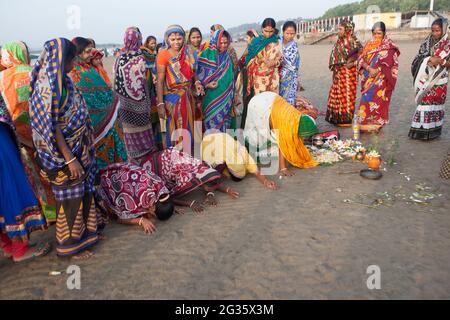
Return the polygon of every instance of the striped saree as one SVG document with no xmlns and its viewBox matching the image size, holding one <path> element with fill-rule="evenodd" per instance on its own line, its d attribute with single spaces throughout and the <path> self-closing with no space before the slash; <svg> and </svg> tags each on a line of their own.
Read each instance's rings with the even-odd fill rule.
<svg viewBox="0 0 450 320">
<path fill-rule="evenodd" d="M 209 47 L 200 54 L 197 74 L 204 87 L 213 82 L 218 82 L 218 87 L 214 89 L 206 89 L 206 94 L 203 99 L 202 108 L 204 119 L 204 126 L 205 131 L 215 129 L 224 132 L 230 128 L 234 115 L 233 110 L 234 88 L 234 77 L 233 64 L 227 50 L 221 54 L 218 49 L 218 45 L 224 35 L 224 30 L 217 30 L 214 34 Z"/>
<path fill-rule="evenodd" d="M 42 170 L 41 174 L 51 182 L 56 201 L 57 222 L 56 226 L 57 254 L 62 257 L 77 254 L 98 242 L 98 225 L 97 214 L 93 198 L 96 169 L 95 162 L 94 132 L 84 99 L 64 70 L 66 52 L 71 44 L 69 40 L 62 38 L 47 41 L 42 53 L 33 70 L 31 84 L 30 113 L 33 141 L 37 151 L 37 160 Z M 56 138 L 56 124 L 58 124 L 68 147 L 83 168 L 85 173 L 80 179 L 74 179 L 58 146 Z"/>
</svg>

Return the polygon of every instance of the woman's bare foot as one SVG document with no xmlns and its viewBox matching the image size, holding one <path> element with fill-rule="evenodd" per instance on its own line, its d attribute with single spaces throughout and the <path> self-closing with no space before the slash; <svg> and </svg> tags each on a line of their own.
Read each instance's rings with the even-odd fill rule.
<svg viewBox="0 0 450 320">
<path fill-rule="evenodd" d="M 30 248 L 27 251 L 24 255 L 18 258 L 13 257 L 13 261 L 17 263 L 43 256 L 47 255 L 51 250 L 51 246 L 49 243 L 45 243 L 36 247 Z"/>
<path fill-rule="evenodd" d="M 78 261 L 87 260 L 93 256 L 94 256 L 94 253 L 88 250 L 84 250 L 84 251 L 76 255 L 72 256 L 71 260 L 76 261 Z"/>
<path fill-rule="evenodd" d="M 291 172 L 289 169 L 285 168 L 280 170 L 280 175 L 284 177 L 291 177 L 295 176 L 295 173 Z"/>
<path fill-rule="evenodd" d="M 98 240 L 101 241 L 107 240 L 107 237 L 102 233 L 98 233 Z"/>
</svg>

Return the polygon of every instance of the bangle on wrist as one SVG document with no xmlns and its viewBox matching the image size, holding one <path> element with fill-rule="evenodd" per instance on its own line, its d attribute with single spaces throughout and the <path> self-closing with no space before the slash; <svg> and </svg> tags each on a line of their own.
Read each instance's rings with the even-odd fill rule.
<svg viewBox="0 0 450 320">
<path fill-rule="evenodd" d="M 215 197 L 215 194 L 213 192 L 209 192 L 208 191 L 207 196 L 211 196 Z"/>
<path fill-rule="evenodd" d="M 165 103 L 163 102 L 159 103 L 158 102 L 157 107 L 158 107 L 162 105 L 165 105 Z"/>
<path fill-rule="evenodd" d="M 65 162 L 65 165 L 68 165 L 72 163 L 76 160 L 78 159 L 75 157 L 69 161 Z"/>
<path fill-rule="evenodd" d="M 192 209 L 192 207 L 196 202 L 196 200 L 193 200 L 189 207 Z"/>
<path fill-rule="evenodd" d="M 142 223 L 144 218 L 142 217 L 141 217 L 139 222 L 139 226 L 142 226 Z"/>
</svg>

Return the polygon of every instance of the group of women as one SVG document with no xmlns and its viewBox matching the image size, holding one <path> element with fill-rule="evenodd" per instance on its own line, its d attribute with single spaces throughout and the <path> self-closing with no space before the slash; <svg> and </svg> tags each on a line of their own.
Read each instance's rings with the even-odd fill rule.
<svg viewBox="0 0 450 320">
<path fill-rule="evenodd" d="M 354 23 L 344 20 L 339 26 L 338 39 L 331 53 L 329 67 L 333 74 L 333 84 L 329 93 L 326 121 L 339 126 L 352 126 L 355 116 L 362 132 L 379 132 L 383 126 L 389 123 L 389 109 L 391 98 L 397 82 L 399 49 L 387 35 L 385 24 L 381 22 L 374 25 L 372 32 L 374 38 L 363 47 L 354 34 Z M 442 18 L 437 18 L 432 25 L 432 31 L 420 47 L 419 52 L 412 63 L 412 71 L 417 107 L 413 117 L 409 135 L 411 139 L 428 141 L 440 137 L 442 129 L 450 63 L 450 41 L 448 37 L 448 22 Z M 359 107 L 355 112 L 358 75 L 361 80 L 361 99 Z"/>
<path fill-rule="evenodd" d="M 164 45 L 158 48 L 155 37 L 149 36 L 144 43 L 140 29 L 129 27 L 124 34 L 124 45 L 114 65 L 114 77 L 112 82 L 102 64 L 103 55 L 93 40 L 79 37 L 72 40 L 57 38 L 46 42 L 38 61 L 31 68 L 28 49 L 23 42 L 12 42 L 2 46 L 0 82 L 0 171 L 0 241 L 4 254 L 17 262 L 47 254 L 51 249 L 50 244 L 30 245 L 29 236 L 32 231 L 47 229 L 46 219 L 56 221 L 56 251 L 58 256 L 86 259 L 92 256 L 91 247 L 105 238 L 102 233 L 107 217 L 115 217 L 119 223 L 141 226 L 147 234 L 154 231 L 153 217 L 163 221 L 180 211 L 175 206 L 189 207 L 195 212 L 202 212 L 206 206 L 217 206 L 215 192 L 222 192 L 233 198 L 239 198 L 237 191 L 223 185 L 223 176 L 239 182 L 250 172 L 266 189 L 277 190 L 276 183 L 267 178 L 257 164 L 268 158 L 277 160 L 276 172 L 283 176 L 293 176 L 288 164 L 300 168 L 311 168 L 317 165 L 302 140 L 318 133 L 315 120 L 294 106 L 297 98 L 300 58 L 295 38 L 297 31 L 295 22 L 285 22 L 281 39 L 274 20 L 270 18 L 263 21 L 261 34 L 251 29 L 247 34 L 248 48 L 239 60 L 230 35 L 220 24 L 211 26 L 211 40 L 204 43 L 199 28 L 192 28 L 188 34 L 180 25 L 169 26 L 164 37 Z M 330 59 L 333 81 L 328 104 L 327 121 L 337 125 L 349 125 L 354 121 L 357 73 L 362 77 L 362 99 L 357 116 L 363 131 L 377 131 L 389 121 L 388 108 L 397 77 L 399 50 L 388 37 L 383 23 L 375 24 L 373 31 L 374 39 L 363 47 L 355 37 L 352 22 L 341 23 L 338 40 Z M 436 137 L 440 133 L 441 119 L 448 77 L 449 44 L 444 23 L 438 21 L 433 26 L 433 33 L 422 47 L 413 65 L 419 105 L 415 119 L 422 126 L 411 129 L 412 138 Z M 202 201 L 185 199 L 194 189 L 203 191 Z M 237 105 L 244 104 L 239 125 Z M 228 130 L 242 128 L 242 136 Z M 196 159 L 194 150 L 198 144 L 201 153 Z"/>
<path fill-rule="evenodd" d="M 361 132 L 379 132 L 383 126 L 389 123 L 389 109 L 391 98 L 397 82 L 399 49 L 386 34 L 386 25 L 382 22 L 376 23 L 372 30 L 373 39 L 363 47 L 355 35 L 353 22 L 344 19 L 339 26 L 338 39 L 331 53 L 329 67 L 333 74 L 333 83 L 329 94 L 326 120 L 335 125 L 344 127 L 353 125 L 355 119 Z M 357 92 L 357 84 L 358 74 L 361 80 L 361 99 L 358 110 L 355 111 Z"/>
<path fill-rule="evenodd" d="M 362 132 L 379 132 L 383 126 L 389 123 L 389 108 L 393 91 L 397 82 L 399 49 L 387 36 L 385 24 L 381 22 L 374 25 L 372 32 L 374 38 L 363 47 L 354 34 L 354 23 L 345 20 L 339 25 L 338 39 L 331 52 L 329 67 L 333 74 L 333 83 L 329 94 L 326 121 L 338 126 L 350 126 L 356 122 Z M 417 106 L 413 116 L 409 137 L 415 140 L 430 141 L 441 137 L 444 116 L 450 65 L 450 40 L 448 34 L 448 21 L 442 18 L 437 18 L 432 24 L 431 33 L 421 45 L 411 67 L 415 92 L 415 101 Z M 443 164 L 440 177 L 450 179 L 450 153 Z M 355 112 L 358 75 L 361 79 L 361 101 L 359 107 Z"/>
</svg>

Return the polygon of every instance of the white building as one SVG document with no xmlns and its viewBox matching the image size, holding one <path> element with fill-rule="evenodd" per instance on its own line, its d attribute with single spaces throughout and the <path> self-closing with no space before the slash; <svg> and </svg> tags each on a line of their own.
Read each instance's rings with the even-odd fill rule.
<svg viewBox="0 0 450 320">
<path fill-rule="evenodd" d="M 391 12 L 387 13 L 381 13 L 359 14 L 353 16 L 353 20 L 355 24 L 355 31 L 364 30 L 371 30 L 373 26 L 376 22 L 383 21 L 386 25 L 387 29 L 397 29 L 401 27 L 402 21 L 402 12 Z"/>
</svg>

